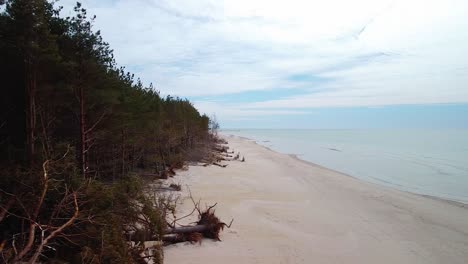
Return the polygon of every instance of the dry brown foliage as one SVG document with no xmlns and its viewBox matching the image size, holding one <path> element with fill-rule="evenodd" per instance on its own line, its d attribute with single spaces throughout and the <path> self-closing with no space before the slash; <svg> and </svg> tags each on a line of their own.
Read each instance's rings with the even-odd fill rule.
<svg viewBox="0 0 468 264">
<path fill-rule="evenodd" d="M 229 228 L 231 226 L 232 222 L 228 225 L 221 221 L 220 220 L 215 214 L 215 210 L 211 210 L 212 208 L 210 207 L 198 217 L 200 218 L 196 225 L 203 225 L 209 227 L 202 233 L 203 237 L 214 239 L 218 241 L 221 241 L 219 237 L 220 231 L 222 231 L 223 230 L 225 226 Z"/>
</svg>

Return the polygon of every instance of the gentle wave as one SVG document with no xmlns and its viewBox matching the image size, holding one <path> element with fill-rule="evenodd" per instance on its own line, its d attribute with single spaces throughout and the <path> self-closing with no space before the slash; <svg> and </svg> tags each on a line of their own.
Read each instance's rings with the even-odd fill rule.
<svg viewBox="0 0 468 264">
<path fill-rule="evenodd" d="M 363 180 L 396 188 L 402 190 L 468 203 L 468 130 L 290 130 L 242 129 L 240 130 L 224 130 L 223 133 L 246 137 L 254 140 L 258 143 L 280 152 L 288 154 L 301 154 L 300 158 L 350 175 Z"/>
</svg>

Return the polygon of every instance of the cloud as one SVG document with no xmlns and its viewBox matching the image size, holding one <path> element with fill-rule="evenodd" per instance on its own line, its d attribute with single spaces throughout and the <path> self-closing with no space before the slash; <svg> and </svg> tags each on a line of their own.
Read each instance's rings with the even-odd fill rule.
<svg viewBox="0 0 468 264">
<path fill-rule="evenodd" d="M 225 120 L 236 121 L 250 120 L 254 120 L 260 117 L 277 116 L 300 115 L 310 114 L 310 111 L 296 110 L 292 110 L 284 109 L 286 110 L 274 109 L 251 109 L 245 108 L 237 104 L 227 103 L 223 103 L 207 101 L 195 101 L 194 104 L 197 109 L 206 113 L 210 116 L 215 115 Z"/>
<path fill-rule="evenodd" d="M 197 1 L 183 0 L 114 0 L 98 1 L 84 0 L 83 4 L 93 14 L 97 14 L 96 26 L 114 49 L 117 61 L 140 76 L 145 83 L 153 82 L 162 93 L 197 98 L 196 105 L 208 113 L 217 112 L 221 120 L 270 115 L 291 115 L 304 113 L 300 109 L 323 107 L 379 106 L 405 104 L 468 103 L 468 62 L 465 58 L 468 53 L 468 2 L 461 0 L 437 1 L 414 0 L 410 1 L 370 0 L 344 1 L 335 0 L 319 1 L 296 0 L 282 1 L 250 0 L 201 0 Z M 224 103 L 234 94 L 253 91 L 278 91 L 278 96 L 253 102 Z M 69 0 L 63 0 L 66 16 L 74 3 Z"/>
</svg>

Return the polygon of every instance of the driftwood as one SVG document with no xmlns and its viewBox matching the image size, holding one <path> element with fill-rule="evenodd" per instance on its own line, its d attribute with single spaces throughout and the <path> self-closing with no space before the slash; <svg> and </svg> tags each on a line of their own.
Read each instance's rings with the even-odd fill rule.
<svg viewBox="0 0 468 264">
<path fill-rule="evenodd" d="M 230 148 L 227 146 L 215 146 L 213 149 L 218 152 L 225 153 L 227 153 L 227 150 Z"/>
<path fill-rule="evenodd" d="M 175 191 L 181 191 L 182 187 L 181 188 L 181 184 L 177 184 L 173 183 L 169 185 L 169 188 Z"/>
<path fill-rule="evenodd" d="M 220 164 L 220 162 L 225 161 L 239 161 L 244 162 L 245 160 L 243 157 L 241 160 L 240 152 L 236 152 L 232 150 L 230 152 L 228 146 L 219 145 L 219 143 L 211 147 L 212 151 L 208 157 L 206 157 L 200 160 L 201 164 L 198 165 L 202 166 L 207 167 L 207 166 L 214 165 L 224 168 L 228 166 L 227 164 Z"/>
<path fill-rule="evenodd" d="M 215 163 L 212 164 L 214 165 L 224 168 L 228 166 L 228 164 L 220 164 L 215 162 Z"/>
</svg>

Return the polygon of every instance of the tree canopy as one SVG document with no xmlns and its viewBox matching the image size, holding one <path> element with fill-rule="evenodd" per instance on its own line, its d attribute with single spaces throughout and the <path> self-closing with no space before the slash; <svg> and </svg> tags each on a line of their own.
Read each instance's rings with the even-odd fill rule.
<svg viewBox="0 0 468 264">
<path fill-rule="evenodd" d="M 2 94 L 0 101 L 0 209 L 0 251 L 5 262 L 46 260 L 52 258 L 78 263 L 91 259 L 96 263 L 132 263 L 136 261 L 122 234 L 122 230 L 135 214 L 135 208 L 131 201 L 137 199 L 141 205 L 148 202 L 141 194 L 141 177 L 132 177 L 142 171 L 150 171 L 156 175 L 168 167 L 177 167 L 182 165 L 191 150 L 200 146 L 208 137 L 210 120 L 206 115 L 201 115 L 188 100 L 171 96 L 163 97 L 152 86 L 146 87 L 130 73 L 116 64 L 110 46 L 93 27 L 94 17 L 90 17 L 80 3 L 76 4 L 74 17 L 60 17 L 60 9 L 53 1 L 39 0 L 1 0 L 0 25 L 0 75 Z M 157 211 L 152 211 L 153 224 L 157 222 Z M 164 225 L 160 223 L 153 226 L 156 230 Z M 66 225 L 71 218 L 73 223 Z"/>
</svg>

